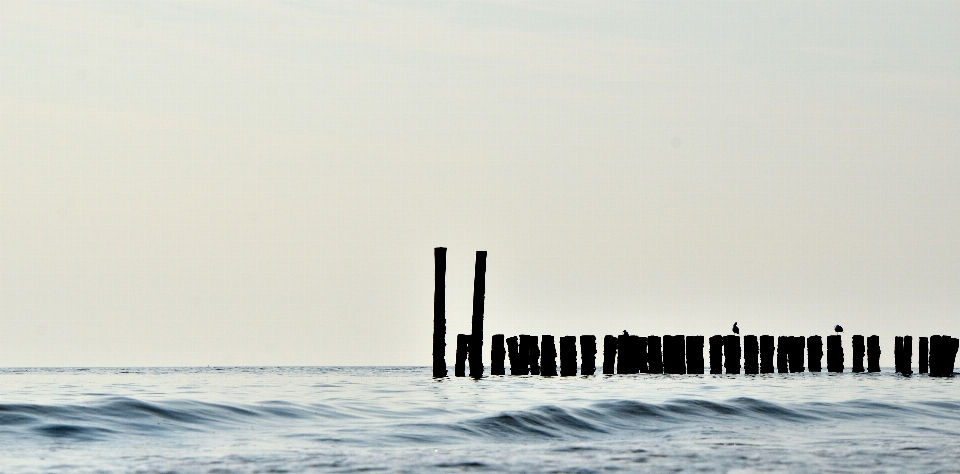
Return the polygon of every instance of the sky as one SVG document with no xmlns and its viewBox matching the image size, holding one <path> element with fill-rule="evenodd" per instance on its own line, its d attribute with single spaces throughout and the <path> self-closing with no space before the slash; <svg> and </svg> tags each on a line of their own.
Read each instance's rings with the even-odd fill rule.
<svg viewBox="0 0 960 474">
<path fill-rule="evenodd" d="M 449 248 L 447 281 L 448 361 L 452 365 L 456 334 L 470 332 L 474 251 L 488 250 L 485 334 L 726 334 L 736 320 L 743 334 L 826 335 L 839 323 L 851 334 L 881 335 L 884 365 L 893 366 L 893 336 L 960 333 L 960 2 L 714 2 L 306 2 L 23 2 L 0 2 L 0 366 L 430 365 L 434 246 Z"/>
</svg>

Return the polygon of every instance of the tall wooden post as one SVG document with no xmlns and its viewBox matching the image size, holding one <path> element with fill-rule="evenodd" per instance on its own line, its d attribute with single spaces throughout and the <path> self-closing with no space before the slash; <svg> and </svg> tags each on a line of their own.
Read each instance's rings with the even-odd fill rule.
<svg viewBox="0 0 960 474">
<path fill-rule="evenodd" d="M 474 287 L 473 302 L 472 329 L 469 357 L 470 371 L 470 376 L 474 378 L 482 378 L 484 369 L 482 354 L 485 281 L 486 261 L 487 251 L 476 251 L 476 257 Z"/>
<path fill-rule="evenodd" d="M 434 249 L 435 263 L 435 287 L 434 310 L 433 357 L 433 376 L 438 378 L 447 376 L 447 368 L 445 360 L 445 340 L 446 332 L 445 309 L 445 285 L 446 255 L 447 249 L 443 247 L 438 247 Z"/>
</svg>

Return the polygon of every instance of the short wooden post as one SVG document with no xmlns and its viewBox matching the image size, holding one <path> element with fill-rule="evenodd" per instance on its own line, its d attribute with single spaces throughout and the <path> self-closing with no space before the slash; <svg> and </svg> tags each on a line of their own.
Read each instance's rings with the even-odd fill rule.
<svg viewBox="0 0 960 474">
<path fill-rule="evenodd" d="M 710 374 L 722 374 L 723 360 L 723 336 L 716 335 L 709 338 L 709 348 L 710 370 Z"/>
<path fill-rule="evenodd" d="M 525 358 L 521 353 L 519 348 L 518 337 L 516 336 L 512 336 L 506 339 L 508 350 L 508 355 L 510 362 L 510 375 L 525 375 L 528 373 L 525 362 Z"/>
<path fill-rule="evenodd" d="M 505 367 L 504 365 L 506 353 L 504 346 L 504 334 L 496 334 L 492 336 L 491 351 L 491 375 L 505 375 Z"/>
<path fill-rule="evenodd" d="M 830 372 L 841 373 L 844 369 L 844 357 L 842 345 L 842 340 L 840 335 L 829 335 L 827 338 L 827 348 L 828 370 Z"/>
<path fill-rule="evenodd" d="M 530 375 L 540 375 L 541 372 L 540 367 L 540 358 L 541 354 L 538 343 L 538 338 L 535 336 L 527 336 L 528 340 L 528 346 L 527 360 L 529 367 Z"/>
<path fill-rule="evenodd" d="M 808 367 L 810 372 L 821 372 L 822 370 L 823 344 L 821 336 L 808 336 L 807 341 Z"/>
<path fill-rule="evenodd" d="M 760 373 L 774 373 L 774 362 L 773 364 L 775 350 L 774 339 L 772 335 L 761 335 L 759 339 L 760 345 Z"/>
<path fill-rule="evenodd" d="M 736 335 L 727 335 L 723 337 L 724 359 L 724 363 L 725 373 L 730 374 L 739 374 L 741 370 L 741 344 L 740 337 Z"/>
<path fill-rule="evenodd" d="M 748 335 L 744 337 L 744 374 L 759 374 L 759 342 L 757 336 L 753 335 Z"/>
<path fill-rule="evenodd" d="M 662 374 L 663 372 L 662 345 L 660 336 L 651 335 L 646 338 L 647 346 L 647 355 L 648 373 Z"/>
<path fill-rule="evenodd" d="M 913 373 L 912 368 L 912 336 L 907 335 L 903 337 L 903 348 L 902 346 L 903 354 L 901 359 L 902 363 L 902 369 L 904 369 L 900 372 L 904 375 L 910 375 Z"/>
<path fill-rule="evenodd" d="M 790 347 L 789 349 L 790 343 L 788 337 L 784 336 L 779 336 L 777 340 L 777 373 L 789 373 L 789 366 L 788 366 Z"/>
<path fill-rule="evenodd" d="M 614 374 L 616 372 L 617 348 L 618 342 L 618 338 L 612 335 L 605 335 L 604 337 L 602 373 L 606 375 Z"/>
<path fill-rule="evenodd" d="M 552 335 L 543 335 L 541 338 L 541 344 L 542 348 L 541 355 L 541 368 L 540 375 L 545 376 L 557 376 L 557 364 L 556 360 L 557 354 L 555 340 Z"/>
<path fill-rule="evenodd" d="M 791 336 L 789 339 L 789 346 L 788 361 L 791 373 L 800 373 L 804 372 L 804 360 L 805 338 L 801 336 Z"/>
<path fill-rule="evenodd" d="M 466 374 L 466 363 L 469 352 L 470 336 L 465 334 L 458 334 L 457 337 L 456 356 L 455 363 L 455 377 L 464 377 Z"/>
<path fill-rule="evenodd" d="M 703 355 L 704 345 L 704 336 L 700 335 L 701 336 L 687 336 L 685 352 L 687 365 L 686 370 L 688 374 L 704 374 L 704 359 Z"/>
<path fill-rule="evenodd" d="M 663 338 L 663 357 L 664 373 L 681 375 L 686 373 L 684 354 L 685 339 L 683 335 L 665 335 Z"/>
<path fill-rule="evenodd" d="M 596 371 L 596 357 L 597 351 L 596 336 L 592 335 L 581 335 L 580 338 L 581 360 L 581 375 L 594 375 Z"/>
<path fill-rule="evenodd" d="M 853 335 L 852 340 L 853 357 L 852 364 L 852 371 L 856 373 L 860 373 L 865 371 L 864 366 L 864 357 L 866 352 L 864 336 L 860 335 Z"/>
<path fill-rule="evenodd" d="M 577 361 L 576 336 L 564 336 L 560 338 L 560 359 L 561 363 L 560 368 L 560 376 L 573 376 L 577 375 Z"/>
<path fill-rule="evenodd" d="M 628 335 L 622 335 L 617 336 L 617 357 L 616 374 L 628 374 L 632 373 L 631 368 L 633 357 L 633 348 Z"/>
<path fill-rule="evenodd" d="M 867 338 L 867 353 L 868 365 L 867 370 L 872 373 L 881 371 L 879 363 L 881 352 L 879 341 L 879 337 L 876 335 L 872 335 Z"/>
<path fill-rule="evenodd" d="M 929 355 L 928 342 L 928 337 L 920 337 L 918 342 L 919 356 L 919 363 L 918 372 L 922 374 L 928 373 L 928 359 Z"/>
</svg>

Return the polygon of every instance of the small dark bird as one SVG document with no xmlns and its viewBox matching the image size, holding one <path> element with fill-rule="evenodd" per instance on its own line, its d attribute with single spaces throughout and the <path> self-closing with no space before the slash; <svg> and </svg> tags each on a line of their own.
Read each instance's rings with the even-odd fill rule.
<svg viewBox="0 0 960 474">
<path fill-rule="evenodd" d="M 838 325 L 835 326 L 835 331 L 836 333 L 840 333 L 844 331 L 843 330 L 842 326 Z"/>
<path fill-rule="evenodd" d="M 732 328 L 733 333 L 739 335 L 740 333 L 739 329 L 737 325 L 737 322 L 735 322 Z"/>
<path fill-rule="evenodd" d="M 623 332 L 624 337 L 625 336 L 629 336 L 629 334 L 625 329 Z"/>
</svg>

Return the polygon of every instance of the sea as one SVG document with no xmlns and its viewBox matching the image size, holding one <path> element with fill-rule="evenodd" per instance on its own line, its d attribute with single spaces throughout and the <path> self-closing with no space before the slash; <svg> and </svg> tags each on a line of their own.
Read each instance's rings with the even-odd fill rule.
<svg viewBox="0 0 960 474">
<path fill-rule="evenodd" d="M 457 378 L 433 379 L 428 367 L 208 367 L 200 368 L 62 368 L 0 369 L 0 471 L 7 472 L 463 472 L 667 472 L 960 472 L 960 378 L 904 377 L 887 368 L 879 373 L 824 373 L 737 375 L 490 376 L 481 379 Z"/>
</svg>

